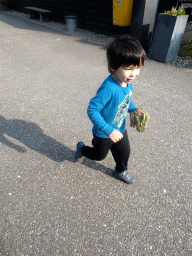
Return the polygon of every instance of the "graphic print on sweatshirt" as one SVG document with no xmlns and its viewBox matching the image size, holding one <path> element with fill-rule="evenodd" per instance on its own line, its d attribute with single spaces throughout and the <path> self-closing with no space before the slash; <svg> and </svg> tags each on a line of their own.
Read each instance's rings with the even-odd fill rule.
<svg viewBox="0 0 192 256">
<path fill-rule="evenodd" d="M 132 94 L 132 91 L 130 91 L 128 95 L 125 96 L 124 100 L 120 103 L 118 107 L 118 111 L 113 122 L 114 123 L 116 123 L 119 128 L 122 126 L 123 122 L 126 117 L 128 113 L 128 110 L 130 102 L 130 98 Z"/>
</svg>

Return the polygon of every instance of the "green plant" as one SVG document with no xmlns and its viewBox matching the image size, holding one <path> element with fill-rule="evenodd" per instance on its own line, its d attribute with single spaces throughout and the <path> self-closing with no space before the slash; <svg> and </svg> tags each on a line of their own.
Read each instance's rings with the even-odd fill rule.
<svg viewBox="0 0 192 256">
<path fill-rule="evenodd" d="M 188 41 L 190 42 L 187 42 L 180 46 L 180 47 L 178 55 L 182 57 L 191 57 L 192 59 L 192 40 Z"/>
<path fill-rule="evenodd" d="M 167 11 L 165 9 L 164 13 L 167 15 L 177 16 L 180 15 L 185 15 L 185 11 L 183 7 L 182 7 L 177 10 L 177 7 L 172 7 L 172 9 Z"/>
</svg>

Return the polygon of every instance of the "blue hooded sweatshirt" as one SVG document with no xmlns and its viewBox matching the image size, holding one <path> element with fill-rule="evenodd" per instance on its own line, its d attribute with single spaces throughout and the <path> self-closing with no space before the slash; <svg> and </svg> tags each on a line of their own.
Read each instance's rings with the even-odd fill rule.
<svg viewBox="0 0 192 256">
<path fill-rule="evenodd" d="M 131 100 L 132 92 L 133 88 L 132 83 L 129 83 L 127 87 L 123 87 L 114 79 L 112 75 L 109 75 L 104 81 L 98 90 L 95 97 L 91 98 L 87 111 L 88 115 L 93 124 L 93 128 L 92 131 L 95 136 L 102 138 L 108 138 L 113 131 L 115 129 L 123 133 L 126 129 L 125 119 L 127 114 L 135 110 L 136 108 L 135 104 Z"/>
</svg>

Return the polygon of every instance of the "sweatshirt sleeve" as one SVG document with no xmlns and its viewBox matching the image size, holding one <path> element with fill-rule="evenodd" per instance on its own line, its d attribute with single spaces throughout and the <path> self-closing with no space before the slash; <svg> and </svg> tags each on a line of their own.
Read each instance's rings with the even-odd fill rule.
<svg viewBox="0 0 192 256">
<path fill-rule="evenodd" d="M 108 88 L 102 87 L 98 91 L 95 97 L 91 99 L 87 110 L 87 113 L 90 119 L 95 126 L 97 126 L 97 129 L 104 132 L 108 137 L 113 131 L 115 129 L 107 123 L 102 116 L 101 113 L 104 107 L 110 100 L 112 95 L 111 96 L 111 92 Z"/>
<path fill-rule="evenodd" d="M 132 102 L 131 97 L 130 98 L 130 103 L 128 111 L 128 113 L 130 113 L 137 109 L 136 105 Z M 131 84 L 131 89 L 130 87 L 131 91 L 131 95 L 132 97 L 133 86 L 131 82 L 130 86 Z"/>
<path fill-rule="evenodd" d="M 128 113 L 130 113 L 137 109 L 136 105 L 131 101 L 133 100 L 130 100 L 130 105 L 129 106 Z"/>
</svg>

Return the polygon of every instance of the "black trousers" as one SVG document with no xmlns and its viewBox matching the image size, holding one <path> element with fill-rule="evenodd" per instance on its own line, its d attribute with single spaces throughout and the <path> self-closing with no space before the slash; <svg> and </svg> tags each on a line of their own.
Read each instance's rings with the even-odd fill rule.
<svg viewBox="0 0 192 256">
<path fill-rule="evenodd" d="M 112 154 L 112 155 L 116 163 L 116 171 L 121 173 L 122 172 L 127 169 L 128 161 L 130 154 L 130 146 L 127 132 L 126 130 L 123 134 L 123 138 L 119 141 L 116 143 L 112 142 L 111 139 L 107 138 L 100 138 L 94 135 L 92 142 L 93 147 L 86 146 L 82 148 L 82 154 L 89 159 L 99 161 L 104 160 L 107 155 L 110 149 Z"/>
</svg>

